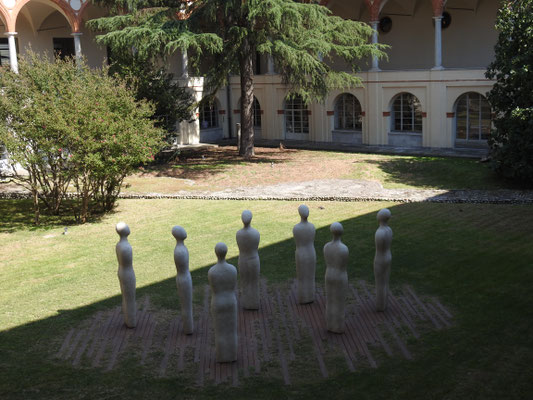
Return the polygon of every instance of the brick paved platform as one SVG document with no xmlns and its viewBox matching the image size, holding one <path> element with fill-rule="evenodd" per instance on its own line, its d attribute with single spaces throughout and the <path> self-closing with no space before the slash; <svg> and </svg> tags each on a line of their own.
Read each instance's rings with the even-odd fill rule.
<svg viewBox="0 0 533 400">
<path fill-rule="evenodd" d="M 430 329 L 440 330 L 452 325 L 452 315 L 438 300 L 419 296 L 408 286 L 390 296 L 387 311 L 375 312 L 373 290 L 365 281 L 351 284 L 346 315 L 346 331 L 342 334 L 329 333 L 325 327 L 325 298 L 322 288 L 318 287 L 314 303 L 303 305 L 297 304 L 294 283 L 290 288 L 278 286 L 268 287 L 263 281 L 260 311 L 238 310 L 238 361 L 233 363 L 215 363 L 212 325 L 209 315 L 209 288 L 204 286 L 202 296 L 202 304 L 195 308 L 195 333 L 188 335 L 183 334 L 183 324 L 179 316 L 169 319 L 159 318 L 158 310 L 153 310 L 147 297 L 139 301 L 138 324 L 134 330 L 125 327 L 120 307 L 97 313 L 83 328 L 73 328 L 66 334 L 56 356 L 76 366 L 94 367 L 109 370 L 120 367 L 120 359 L 134 354 L 139 364 L 145 364 L 161 376 L 177 376 L 192 377 L 200 387 L 208 383 L 239 385 L 240 380 L 252 376 L 261 376 L 267 368 L 269 373 L 282 378 L 285 384 L 291 385 L 296 368 L 293 364 L 306 363 L 306 374 L 326 378 L 332 374 L 328 367 L 334 357 L 343 357 L 347 369 L 354 371 L 361 368 L 377 368 L 380 355 L 397 356 L 412 360 L 412 354 L 406 342 L 409 338 L 418 339 L 421 333 Z"/>
</svg>

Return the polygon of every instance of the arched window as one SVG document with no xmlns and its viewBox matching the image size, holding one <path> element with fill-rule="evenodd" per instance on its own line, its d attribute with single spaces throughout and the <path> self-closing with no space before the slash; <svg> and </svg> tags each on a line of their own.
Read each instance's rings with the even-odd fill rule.
<svg viewBox="0 0 533 400">
<path fill-rule="evenodd" d="M 478 93 L 473 92 L 469 92 L 460 96 L 457 101 L 455 109 L 456 117 L 456 139 L 461 140 L 472 141 L 487 140 L 490 134 L 491 122 L 491 111 L 490 106 L 485 97 Z"/>
<path fill-rule="evenodd" d="M 401 132 L 422 132 L 422 112 L 420 103 L 416 96 L 405 92 L 397 95 L 393 100 L 391 116 L 392 131 Z"/>
<path fill-rule="evenodd" d="M 285 123 L 286 133 L 295 134 L 309 134 L 309 120 L 308 111 L 307 107 L 300 96 L 296 96 L 286 100 L 284 113 L 285 117 Z"/>
<path fill-rule="evenodd" d="M 218 108 L 216 100 L 208 103 L 204 103 L 201 107 L 200 112 L 200 129 L 207 129 L 214 128 L 218 127 Z"/>
<path fill-rule="evenodd" d="M 254 95 L 253 106 L 252 104 L 253 110 L 253 124 L 255 128 L 260 128 L 261 126 L 261 112 L 260 105 L 256 97 Z"/>
<path fill-rule="evenodd" d="M 347 93 L 342 93 L 337 99 L 335 103 L 334 116 L 335 114 L 335 129 L 340 130 L 361 131 L 362 127 L 361 111 L 361 107 L 360 103 L 354 95 Z"/>
<path fill-rule="evenodd" d="M 256 97 L 254 96 L 252 107 L 253 124 L 254 128 L 260 128 L 261 126 L 261 112 L 260 105 Z M 241 107 L 241 99 L 239 99 L 238 103 L 239 111 Z"/>
</svg>

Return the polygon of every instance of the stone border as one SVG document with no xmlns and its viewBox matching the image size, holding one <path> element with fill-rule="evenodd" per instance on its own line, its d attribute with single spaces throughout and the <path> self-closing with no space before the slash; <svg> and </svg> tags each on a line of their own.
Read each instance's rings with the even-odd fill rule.
<svg viewBox="0 0 533 400">
<path fill-rule="evenodd" d="M 285 196 L 265 195 L 255 196 L 251 195 L 211 194 L 165 194 L 157 193 L 135 194 L 120 194 L 118 199 L 172 199 L 183 200 L 187 199 L 194 200 L 225 200 L 248 201 L 260 200 L 267 201 L 319 201 L 362 202 L 386 201 L 402 203 L 419 203 L 423 202 L 432 203 L 461 203 L 484 204 L 533 204 L 533 191 L 526 191 L 522 192 L 514 191 L 507 191 L 503 193 L 496 191 L 469 191 L 465 190 L 455 191 L 453 190 L 427 198 L 419 199 L 415 197 L 389 196 L 316 196 L 311 195 L 307 196 Z M 16 191 L 18 192 L 0 192 L 0 199 L 20 200 L 25 199 L 30 199 L 31 195 L 26 192 Z M 67 198 L 74 198 L 74 195 L 68 193 Z"/>
</svg>

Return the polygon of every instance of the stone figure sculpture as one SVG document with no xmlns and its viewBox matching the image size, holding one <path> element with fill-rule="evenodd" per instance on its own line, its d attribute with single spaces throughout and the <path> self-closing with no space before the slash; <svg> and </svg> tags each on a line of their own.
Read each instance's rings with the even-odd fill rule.
<svg viewBox="0 0 533 400">
<path fill-rule="evenodd" d="M 260 233 L 250 225 L 252 218 L 252 214 L 248 209 L 242 212 L 241 217 L 244 227 L 237 232 L 236 239 L 239 250 L 238 266 L 240 287 L 241 291 L 241 303 L 244 309 L 254 310 L 259 309 L 260 299 L 260 291 L 259 287 L 260 279 L 260 261 L 258 252 L 258 248 L 260 240 Z"/>
<path fill-rule="evenodd" d="M 228 248 L 225 243 L 218 243 L 215 247 L 215 252 L 219 261 L 208 270 L 208 281 L 211 288 L 211 314 L 214 322 L 215 340 L 215 354 L 217 362 L 231 362 L 237 360 L 237 301 L 235 292 L 237 280 L 237 272 L 236 268 L 225 260 Z"/>
<path fill-rule="evenodd" d="M 375 234 L 375 241 L 376 251 L 374 261 L 374 270 L 376 289 L 376 307 L 377 311 L 382 311 L 386 310 L 389 288 L 389 282 L 391 267 L 392 255 L 391 257 L 392 229 L 387 225 L 392 213 L 387 209 L 381 209 L 377 215 L 379 226 Z"/>
<path fill-rule="evenodd" d="M 122 296 L 122 310 L 125 324 L 129 328 L 134 328 L 136 325 L 136 279 L 132 264 L 132 248 L 127 239 L 130 233 L 128 225 L 123 222 L 119 222 L 116 226 L 116 231 L 119 235 L 120 239 L 116 246 L 116 252 L 118 263 L 118 275 Z"/>
<path fill-rule="evenodd" d="M 345 329 L 345 306 L 348 287 L 348 279 L 347 268 L 349 252 L 348 247 L 342 243 L 341 238 L 343 231 L 343 227 L 339 222 L 335 222 L 331 225 L 330 230 L 334 238 L 324 246 L 324 256 L 326 264 L 325 282 L 326 296 L 326 319 L 327 329 L 332 332 L 339 333 L 343 333 Z"/>
<path fill-rule="evenodd" d="M 307 221 L 309 214 L 309 208 L 305 205 L 300 205 L 298 211 L 301 217 L 301 222 L 295 225 L 293 229 L 293 234 L 296 244 L 295 260 L 296 262 L 297 299 L 300 304 L 306 304 L 314 301 L 315 289 L 316 254 L 314 246 L 315 232 L 315 228 L 313 224 Z"/>
<path fill-rule="evenodd" d="M 172 234 L 176 240 L 176 245 L 174 251 L 174 260 L 177 272 L 176 281 L 177 289 L 181 307 L 181 314 L 183 323 L 183 327 L 185 334 L 192 334 L 194 330 L 194 325 L 192 307 L 192 280 L 189 268 L 189 255 L 188 250 L 183 241 L 187 238 L 187 234 L 184 228 L 180 226 L 174 226 L 172 229 Z"/>
</svg>

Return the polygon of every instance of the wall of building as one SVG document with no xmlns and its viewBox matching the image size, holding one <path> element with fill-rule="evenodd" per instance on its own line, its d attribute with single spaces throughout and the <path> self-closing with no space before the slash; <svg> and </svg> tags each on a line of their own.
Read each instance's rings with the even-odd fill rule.
<svg viewBox="0 0 533 400">
<path fill-rule="evenodd" d="M 447 11 L 452 17 L 452 24 L 442 32 L 444 70 L 433 70 L 435 49 L 432 3 L 428 0 L 385 0 L 380 17 L 388 16 L 393 20 L 392 31 L 379 34 L 379 42 L 389 45 L 388 60 L 380 60 L 381 71 L 369 72 L 370 60 L 360 60 L 363 87 L 331 92 L 325 102 L 308 105 L 309 133 L 290 137 L 319 142 L 343 140 L 372 145 L 402 144 L 407 146 L 450 147 L 455 146 L 455 126 L 454 105 L 460 95 L 470 91 L 485 94 L 493 84 L 484 78 L 484 69 L 493 57 L 493 46 L 498 37 L 493 27 L 500 0 L 449 0 Z M 16 22 L 20 54 L 24 54 L 30 46 L 36 51 L 53 53 L 53 38 L 61 37 L 70 38 L 73 30 L 64 15 L 51 4 L 32 0 L 22 8 Z M 265 139 L 286 140 L 284 105 L 287 89 L 282 83 L 279 75 L 267 74 L 267 57 L 259 58 L 259 73 L 254 79 L 256 97 L 260 104 L 262 123 L 258 135 Z M 215 140 L 236 135 L 235 123 L 240 122 L 240 85 L 238 77 L 231 77 L 229 105 L 225 87 L 216 94 L 218 127 L 202 130 L 198 118 L 190 122 L 182 122 L 177 142 L 181 144 Z M 399 135 L 391 131 L 391 107 L 394 97 L 401 92 L 411 93 L 419 99 L 423 112 L 422 133 Z M 359 101 L 363 111 L 362 128 L 356 139 L 343 132 L 335 132 L 334 102 L 337 97 L 344 92 L 352 93 Z M 364 0 L 331 0 L 328 5 L 335 15 L 369 23 L 370 15 Z M 203 78 L 183 78 L 184 66 L 180 51 L 164 60 L 166 68 L 200 100 L 203 95 Z M 91 66 L 100 67 L 106 58 L 106 49 L 96 44 L 95 37 L 82 23 L 80 27 L 82 51 Z M 84 21 L 103 15 L 103 11 L 89 5 L 82 14 Z M 335 69 L 349 70 L 348 66 L 338 59 L 328 60 Z"/>
<path fill-rule="evenodd" d="M 386 51 L 389 59 L 380 61 L 380 68 L 384 70 L 429 69 L 434 66 L 434 28 L 432 2 L 428 0 L 390 0 L 385 3 L 379 18 L 388 17 L 392 19 L 392 29 L 387 33 L 379 32 L 379 42 L 391 46 Z M 447 68 L 486 68 L 494 56 L 494 46 L 497 40 L 497 33 L 494 27 L 500 0 L 480 0 L 476 1 L 448 1 L 449 7 L 444 10 L 449 13 L 452 19 L 450 26 L 442 31 L 442 50 L 443 66 Z M 363 0 L 332 0 L 327 4 L 333 14 L 346 18 L 369 23 L 370 16 Z M 336 60 L 337 68 L 341 70 L 350 70 L 341 60 Z M 359 64 L 364 71 L 370 69 L 370 63 L 364 62 Z"/>
<path fill-rule="evenodd" d="M 18 33 L 17 38 L 19 46 L 19 55 L 24 56 L 30 48 L 37 53 L 46 53 L 52 58 L 54 53 L 53 44 L 53 38 L 72 38 L 72 30 L 66 18 L 58 11 L 47 5 L 28 3 L 22 9 L 18 17 L 16 27 Z M 84 26 L 80 29 L 82 34 L 81 39 L 82 52 L 88 63 L 92 67 L 101 67 L 107 56 L 106 48 L 97 44 L 95 40 L 95 34 Z M 34 14 L 41 15 L 43 13 L 49 14 L 43 19 L 34 18 Z"/>
<path fill-rule="evenodd" d="M 494 47 L 497 41 L 498 34 L 494 27 L 500 2 L 496 0 L 479 0 L 475 9 L 458 9 L 460 8 L 446 9 L 452 17 L 452 24 L 442 32 L 443 38 L 443 65 L 448 68 L 486 68 L 494 57 Z"/>
<path fill-rule="evenodd" d="M 477 92 L 484 95 L 489 91 L 493 83 L 484 77 L 484 70 L 447 70 L 437 71 L 428 70 L 424 71 L 396 71 L 364 72 L 360 74 L 364 87 L 332 91 L 324 103 L 313 103 L 308 106 L 310 126 L 308 141 L 325 142 L 332 142 L 334 133 L 334 104 L 338 96 L 343 93 L 351 93 L 359 100 L 364 114 L 362 121 L 362 144 L 375 145 L 389 145 L 391 140 L 391 108 L 394 97 L 403 92 L 411 93 L 417 97 L 421 104 L 423 115 L 423 129 L 419 139 L 422 147 L 450 148 L 455 146 L 454 108 L 458 97 L 467 92 Z M 286 140 L 284 105 L 287 88 L 282 84 L 278 75 L 261 75 L 254 78 L 255 93 L 260 105 L 262 116 L 261 137 L 265 139 L 278 140 Z M 231 110 L 239 110 L 240 87 L 238 78 L 234 76 L 231 80 L 232 102 Z M 220 123 L 224 125 L 223 137 L 229 137 L 225 115 L 220 115 Z M 225 107 L 225 92 L 221 92 L 217 97 L 221 107 Z M 240 114 L 234 114 L 233 123 L 240 122 Z M 228 108 L 222 108 L 226 113 Z M 408 141 L 405 146 L 410 146 Z"/>
</svg>

